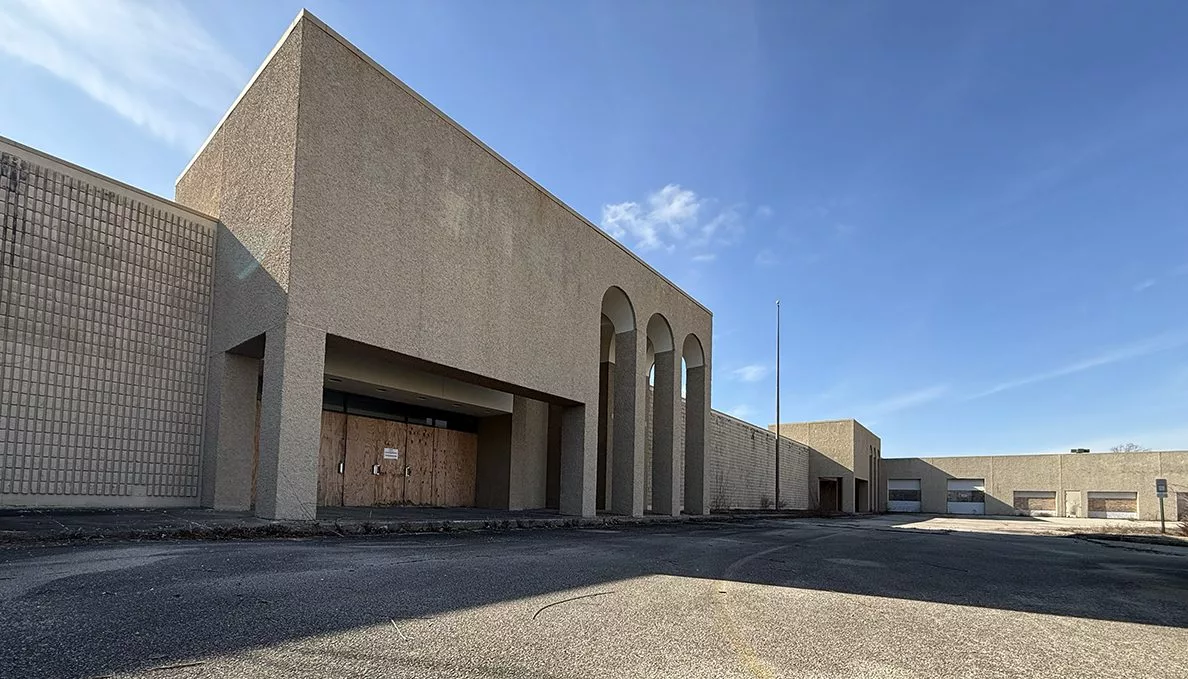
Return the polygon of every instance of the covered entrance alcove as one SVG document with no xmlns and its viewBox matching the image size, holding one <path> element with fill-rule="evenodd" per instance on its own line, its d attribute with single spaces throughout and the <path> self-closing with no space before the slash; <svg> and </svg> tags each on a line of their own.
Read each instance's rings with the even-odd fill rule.
<svg viewBox="0 0 1188 679">
<path fill-rule="evenodd" d="M 495 509 L 558 508 L 560 438 L 558 409 L 546 402 L 477 383 L 449 370 L 378 348 L 331 336 L 327 338 L 318 466 L 318 507 L 422 506 L 427 507 L 485 507 Z"/>
</svg>

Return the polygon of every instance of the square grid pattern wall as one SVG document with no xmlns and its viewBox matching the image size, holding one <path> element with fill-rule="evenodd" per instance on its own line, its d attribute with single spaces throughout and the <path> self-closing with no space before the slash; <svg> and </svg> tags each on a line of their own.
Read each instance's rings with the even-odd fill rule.
<svg viewBox="0 0 1188 679">
<path fill-rule="evenodd" d="M 162 203 L 111 190 L 99 182 L 50 169 L 29 158 L 2 152 L 0 156 L 0 258 L 0 316 L 3 346 L 0 368 L 0 504 L 19 504 L 42 495 L 41 504 L 88 504 L 83 496 L 110 498 L 94 504 L 120 504 L 120 497 L 143 498 L 126 504 L 154 505 L 154 498 L 196 498 L 198 494 L 207 341 L 215 235 L 213 225 Z"/>
</svg>

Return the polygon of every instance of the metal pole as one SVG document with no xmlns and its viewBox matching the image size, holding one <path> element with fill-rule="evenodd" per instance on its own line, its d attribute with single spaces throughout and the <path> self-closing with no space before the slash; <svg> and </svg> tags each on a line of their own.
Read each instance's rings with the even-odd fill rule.
<svg viewBox="0 0 1188 679">
<path fill-rule="evenodd" d="M 1159 498 L 1160 510 L 1161 534 L 1166 534 L 1165 516 L 1164 505 L 1164 498 L 1162 493 Z"/>
<path fill-rule="evenodd" d="M 776 380 L 776 431 L 777 437 L 775 443 L 775 507 L 777 511 L 781 508 L 780 497 L 780 440 L 781 436 L 780 429 L 780 301 L 776 299 L 777 315 Z"/>
</svg>

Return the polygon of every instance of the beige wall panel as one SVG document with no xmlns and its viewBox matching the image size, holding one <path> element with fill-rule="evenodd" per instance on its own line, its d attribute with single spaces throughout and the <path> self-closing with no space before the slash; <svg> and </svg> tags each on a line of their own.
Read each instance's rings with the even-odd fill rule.
<svg viewBox="0 0 1188 679">
<path fill-rule="evenodd" d="M 694 331 L 709 355 L 711 318 L 708 312 L 606 236 L 590 226 L 417 97 L 313 21 L 303 24 L 300 117 L 294 207 L 290 315 L 328 332 L 554 396 L 592 404 L 596 398 L 601 299 L 608 286 L 620 285 L 632 300 L 638 320 L 663 311 L 679 337 Z M 397 313 L 410 322 L 393 324 L 388 320 Z"/>
<path fill-rule="evenodd" d="M 0 239 L 0 413 L 0 505 L 144 507 L 198 505 L 202 446 L 215 223 L 207 217 L 0 137 L 0 210 L 5 224 Z"/>
</svg>

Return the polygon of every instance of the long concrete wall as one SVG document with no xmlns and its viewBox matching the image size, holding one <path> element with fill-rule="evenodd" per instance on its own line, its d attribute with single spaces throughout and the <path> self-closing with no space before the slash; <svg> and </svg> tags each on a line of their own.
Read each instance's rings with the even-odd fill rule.
<svg viewBox="0 0 1188 679">
<path fill-rule="evenodd" d="M 0 137 L 0 318 L 3 328 L 0 367 L 0 505 L 135 506 L 197 505 L 198 501 L 215 222 L 209 218 Z"/>
<path fill-rule="evenodd" d="M 949 479 L 985 479 L 985 508 L 987 514 L 1015 515 L 1020 513 L 1013 506 L 1015 491 L 1054 491 L 1056 495 L 1056 513 L 1060 516 L 1071 515 L 1066 495 L 1073 492 L 1073 507 L 1080 506 L 1077 516 L 1086 516 L 1084 493 L 1116 491 L 1136 492 L 1139 518 L 1151 520 L 1159 519 L 1159 501 L 1155 492 L 1155 478 L 1166 478 L 1169 483 L 1170 496 L 1164 503 L 1170 519 L 1176 515 L 1177 493 L 1188 493 L 1188 450 L 1138 453 L 1103 453 L 909 458 L 884 458 L 881 485 L 885 492 L 888 479 L 919 479 L 921 487 L 921 511 L 931 513 L 947 512 L 947 483 Z"/>
<path fill-rule="evenodd" d="M 707 475 L 708 499 L 711 510 L 775 508 L 775 433 L 716 410 L 711 410 L 709 427 L 710 435 L 707 453 Z M 810 494 L 810 461 L 814 451 L 807 446 L 785 436 L 781 438 L 780 451 L 781 507 L 789 509 L 811 509 L 814 501 Z M 652 413 L 649 393 L 646 440 L 646 478 L 647 504 L 651 503 Z M 683 450 L 684 401 L 679 404 L 680 423 L 676 430 L 676 450 Z M 683 461 L 678 457 L 679 472 L 683 475 Z"/>
</svg>

